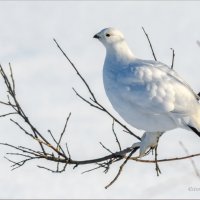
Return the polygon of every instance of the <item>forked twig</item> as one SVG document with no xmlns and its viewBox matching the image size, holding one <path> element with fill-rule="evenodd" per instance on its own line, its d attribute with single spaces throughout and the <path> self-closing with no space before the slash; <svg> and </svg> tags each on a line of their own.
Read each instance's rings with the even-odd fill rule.
<svg viewBox="0 0 200 200">
<path fill-rule="evenodd" d="M 107 189 L 117 180 L 121 173 L 124 167 L 133 154 L 133 152 L 134 154 L 137 149 L 133 149 L 129 154 L 120 167 L 117 174 L 111 182 L 106 186 L 105 185 L 105 189 Z"/>
</svg>

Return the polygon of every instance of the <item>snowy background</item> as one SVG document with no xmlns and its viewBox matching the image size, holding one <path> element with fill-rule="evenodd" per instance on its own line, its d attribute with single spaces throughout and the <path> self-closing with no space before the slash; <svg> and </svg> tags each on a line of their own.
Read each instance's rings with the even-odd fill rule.
<svg viewBox="0 0 200 200">
<path fill-rule="evenodd" d="M 170 65 L 171 61 L 171 48 L 175 48 L 175 69 L 192 87 L 196 92 L 200 92 L 200 49 L 195 42 L 200 39 L 200 2 L 195 1 L 191 2 L 187 1 L 177 2 L 167 1 L 163 2 L 153 1 L 126 1 L 92 2 L 48 1 L 34 2 L 14 1 L 10 2 L 0 1 L 0 61 L 4 68 L 8 68 L 8 63 L 11 62 L 15 76 L 17 93 L 20 102 L 33 124 L 45 135 L 48 129 L 52 130 L 58 138 L 69 112 L 73 112 L 67 131 L 67 139 L 73 159 L 87 159 L 105 155 L 107 152 L 99 145 L 100 141 L 116 152 L 117 147 L 111 131 L 112 120 L 102 113 L 91 108 L 76 97 L 72 90 L 73 86 L 84 95 L 89 96 L 83 85 L 53 42 L 53 37 L 57 40 L 87 80 L 99 100 L 114 114 L 119 117 L 112 108 L 104 92 L 102 80 L 102 69 L 105 53 L 105 49 L 98 41 L 93 39 L 93 35 L 102 29 L 110 26 L 118 28 L 123 32 L 133 52 L 139 57 L 145 59 L 152 59 L 151 51 L 141 27 L 144 26 L 150 37 L 157 57 L 161 61 Z M 0 198 L 173 198 L 199 198 L 200 191 L 189 191 L 189 188 L 200 188 L 200 179 L 196 176 L 189 160 L 164 163 L 159 164 L 163 175 L 157 178 L 154 164 L 138 163 L 131 161 L 127 164 L 117 182 L 107 190 L 103 188 L 116 175 L 119 164 L 114 165 L 108 174 L 104 174 L 101 170 L 82 175 L 81 172 L 91 168 L 91 166 L 83 166 L 73 170 L 71 166 L 63 174 L 56 174 L 37 168 L 38 163 L 53 168 L 56 164 L 43 162 L 31 162 L 25 166 L 14 171 L 10 171 L 10 163 L 4 159 L 4 154 L 10 150 L 0 146 Z M 193 133 L 178 129 L 169 132 L 162 136 L 159 146 L 159 158 L 163 158 L 180 156 L 185 154 L 179 143 L 181 140 L 191 153 L 200 153 L 200 139 Z M 34 146 L 30 140 L 22 134 L 19 129 L 7 119 L 0 119 L 0 142 L 7 142 L 18 145 L 22 145 L 30 147 Z M 123 147 L 130 146 L 136 140 L 118 129 L 118 134 Z M 0 101 L 6 98 L 2 80 L 0 80 Z M 196 165 L 200 170 L 200 159 L 195 158 Z M 142 131 L 133 129 L 137 134 L 142 135 Z M 0 113 L 4 114 L 5 110 L 1 105 Z"/>
</svg>

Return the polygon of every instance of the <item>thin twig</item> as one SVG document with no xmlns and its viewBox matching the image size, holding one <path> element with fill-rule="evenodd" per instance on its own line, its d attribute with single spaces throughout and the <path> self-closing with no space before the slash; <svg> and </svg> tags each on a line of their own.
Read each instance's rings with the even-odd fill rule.
<svg viewBox="0 0 200 200">
<path fill-rule="evenodd" d="M 53 173 L 58 173 L 58 171 L 57 170 L 53 170 L 49 168 L 43 166 L 37 165 L 38 168 L 43 169 L 44 169 Z"/>
<path fill-rule="evenodd" d="M 114 127 L 114 122 L 115 122 L 113 118 L 112 129 L 113 133 L 115 137 L 116 142 L 118 145 L 120 152 L 122 150 L 121 145 L 119 141 L 116 133 Z"/>
<path fill-rule="evenodd" d="M 57 148 L 60 147 L 60 144 L 63 136 L 66 130 L 67 125 L 71 115 L 71 112 L 70 112 L 66 120 L 63 130 L 60 135 L 60 137 L 58 141 Z"/>
<path fill-rule="evenodd" d="M 40 157 L 31 157 L 26 159 L 25 159 L 18 162 L 15 162 L 7 158 L 6 159 L 12 163 L 14 164 L 12 166 L 11 164 L 12 170 L 12 171 L 22 166 L 27 162 L 35 159 L 40 159 Z"/>
<path fill-rule="evenodd" d="M 57 146 L 58 143 L 52 133 L 51 130 L 48 130 L 48 132 L 51 136 L 53 140 L 56 144 Z"/>
<path fill-rule="evenodd" d="M 145 30 L 143 26 L 142 29 L 144 33 L 145 34 L 151 49 L 152 53 L 153 56 L 155 61 L 157 61 L 157 59 L 154 52 L 151 42 L 148 35 Z"/>
<path fill-rule="evenodd" d="M 86 99 L 82 96 L 73 88 L 72 88 L 76 95 L 85 102 L 91 106 L 100 110 L 102 110 L 102 108 L 98 106 L 95 105 Z"/>
<path fill-rule="evenodd" d="M 67 159 L 67 157 L 65 153 L 65 152 L 60 144 L 63 136 L 66 130 L 67 125 L 71 115 L 71 112 L 70 112 L 66 120 L 63 130 L 60 135 L 59 141 L 57 143 L 51 132 L 50 133 L 55 142 L 56 142 L 57 146 L 57 150 L 60 151 L 60 149 L 65 156 Z"/>
<path fill-rule="evenodd" d="M 123 169 L 123 168 L 133 154 L 134 152 L 135 154 L 135 150 L 132 150 L 128 156 L 122 164 L 119 169 L 117 174 L 111 182 L 106 186 L 105 185 L 105 189 L 109 189 L 107 188 L 109 187 L 117 180 L 121 173 Z"/>
<path fill-rule="evenodd" d="M 96 170 L 100 168 L 102 168 L 102 166 L 98 166 L 98 167 L 93 168 L 82 172 L 81 174 L 83 174 Z"/>
<path fill-rule="evenodd" d="M 112 154 L 114 153 L 109 149 L 106 147 L 105 148 L 105 144 L 104 146 L 101 142 L 99 142 L 102 147 L 107 151 Z"/>
<path fill-rule="evenodd" d="M 60 171 L 58 168 L 55 170 L 53 170 L 49 168 L 43 166 L 37 165 L 38 168 L 43 169 L 49 171 L 53 173 L 61 173 L 65 171 L 68 163 L 65 163 L 62 169 Z"/>
<path fill-rule="evenodd" d="M 88 84 L 80 73 L 77 69 L 73 63 L 62 49 L 58 43 L 57 43 L 56 39 L 53 39 L 57 46 L 60 50 L 64 56 L 69 62 L 76 72 L 79 77 L 80 77 L 82 81 L 85 85 L 87 88 L 93 99 L 94 100 L 96 100 L 96 98 L 90 88 Z"/>
<path fill-rule="evenodd" d="M 15 124 L 27 135 L 35 139 L 35 138 L 32 134 L 27 131 L 17 122 L 12 119 L 9 120 L 11 121 Z"/>
<path fill-rule="evenodd" d="M 17 112 L 10 112 L 12 113 L 8 113 L 6 114 L 0 115 L 0 117 L 6 117 L 6 116 L 18 114 Z"/>
<path fill-rule="evenodd" d="M 158 142 L 155 148 L 155 169 L 158 177 L 159 175 L 160 173 L 161 175 L 161 171 L 158 164 L 157 158 L 158 154 L 157 155 Z"/>
<path fill-rule="evenodd" d="M 18 147 L 21 151 L 22 148 L 25 152 L 26 150 L 26 153 L 29 153 L 37 156 L 38 155 L 42 156 L 43 154 L 43 152 L 34 150 L 27 147 L 22 146 L 18 146 Z M 47 155 L 48 155 L 48 154 L 47 153 Z"/>
<path fill-rule="evenodd" d="M 66 143 L 66 147 L 68 155 L 68 161 L 72 160 L 71 159 L 71 156 L 67 142 Z"/>
<path fill-rule="evenodd" d="M 174 65 L 175 52 L 173 48 L 171 48 L 172 52 L 172 58 L 171 69 L 173 69 Z"/>
<path fill-rule="evenodd" d="M 12 88 L 14 95 L 15 93 L 15 83 L 13 75 L 12 66 L 11 68 L 11 63 L 9 63 L 10 72 L 10 76 L 12 81 Z"/>
<path fill-rule="evenodd" d="M 7 102 L 0 101 L 0 104 L 4 104 L 3 105 L 16 107 L 16 106 L 11 104 L 10 102 L 6 103 Z"/>
<path fill-rule="evenodd" d="M 17 156 L 15 155 L 20 156 L 30 158 L 32 158 L 32 156 L 23 154 L 21 153 L 5 153 L 8 155 Z"/>
<path fill-rule="evenodd" d="M 199 170 L 198 170 L 196 165 L 193 159 L 191 157 L 190 160 L 195 173 L 198 178 L 200 178 L 200 175 Z M 189 151 L 188 150 L 185 146 L 180 140 L 179 143 L 182 148 L 186 154 L 187 155 L 189 155 Z"/>
</svg>

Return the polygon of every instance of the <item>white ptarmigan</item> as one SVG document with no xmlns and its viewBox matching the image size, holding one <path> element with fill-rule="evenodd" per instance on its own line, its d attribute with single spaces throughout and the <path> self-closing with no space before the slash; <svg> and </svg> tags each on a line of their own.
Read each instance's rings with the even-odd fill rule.
<svg viewBox="0 0 200 200">
<path fill-rule="evenodd" d="M 142 138 L 141 143 L 134 144 L 140 146 L 140 156 L 144 155 L 147 148 L 152 147 L 157 145 L 157 140 L 163 132 L 180 127 L 194 132 L 200 137 L 200 110 L 199 97 L 191 88 L 176 72 L 166 65 L 160 62 L 151 60 L 143 60 L 135 57 L 129 48 L 122 33 L 118 30 L 114 28 L 107 28 L 94 35 L 106 48 L 106 55 L 103 70 L 103 80 L 106 93 L 113 107 L 125 121 L 136 128 L 146 131 Z"/>
</svg>

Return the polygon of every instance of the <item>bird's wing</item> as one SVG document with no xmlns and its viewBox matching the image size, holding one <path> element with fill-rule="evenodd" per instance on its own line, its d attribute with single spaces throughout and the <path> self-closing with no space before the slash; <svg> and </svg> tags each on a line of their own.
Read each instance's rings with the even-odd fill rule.
<svg viewBox="0 0 200 200">
<path fill-rule="evenodd" d="M 180 77 L 177 73 L 177 72 L 170 68 L 166 65 L 160 62 L 158 62 L 152 61 L 158 64 L 154 66 L 161 70 L 165 72 L 166 72 L 167 75 L 170 76 L 177 81 L 189 89 L 191 93 L 193 93 L 194 96 L 198 101 L 200 98 L 193 90 L 187 82 Z"/>
<path fill-rule="evenodd" d="M 133 62 L 127 67 L 120 70 L 117 76 L 117 81 L 120 86 L 120 94 L 122 98 L 132 104 L 140 107 L 144 112 L 148 112 L 156 114 L 170 112 L 176 113 L 177 114 L 186 115 L 192 111 L 192 107 L 194 104 L 196 105 L 198 97 L 190 87 L 184 80 L 180 78 L 178 74 L 162 63 L 154 61 L 149 61 L 139 60 Z"/>
</svg>

